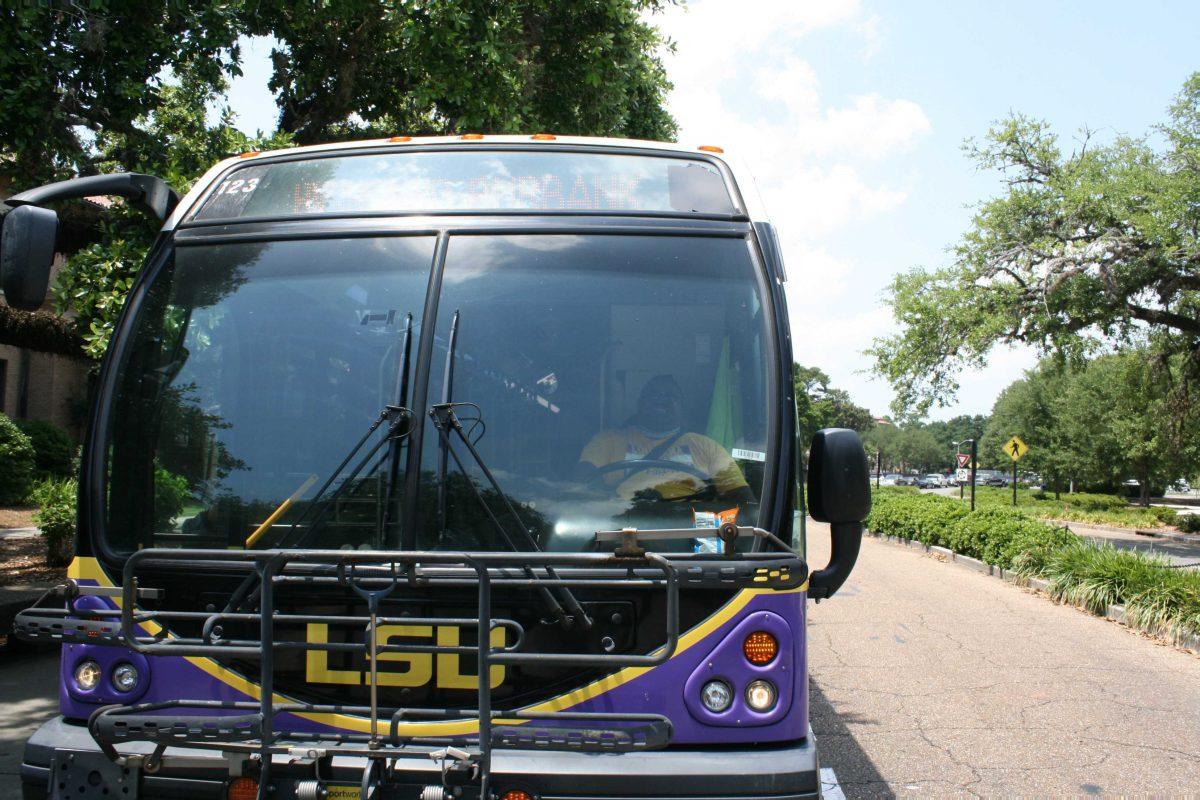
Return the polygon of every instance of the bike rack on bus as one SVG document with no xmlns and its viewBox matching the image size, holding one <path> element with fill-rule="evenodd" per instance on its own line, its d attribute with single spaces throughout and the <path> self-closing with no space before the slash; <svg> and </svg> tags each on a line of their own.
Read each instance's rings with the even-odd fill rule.
<svg viewBox="0 0 1200 800">
<path fill-rule="evenodd" d="M 808 577 L 804 560 L 792 552 L 668 554 L 645 551 L 640 542 L 682 536 L 684 531 L 618 531 L 597 533 L 596 543 L 618 543 L 611 553 L 522 553 L 415 551 L 143 549 L 125 561 L 121 587 L 90 587 L 71 582 L 64 588 L 65 608 L 33 608 L 19 614 L 15 629 L 23 638 L 124 647 L 146 655 L 249 659 L 259 661 L 259 701 L 178 700 L 99 708 L 88 722 L 89 731 L 107 757 L 118 765 L 159 771 L 169 746 L 219 750 L 226 757 L 258 760 L 260 798 L 270 783 L 274 755 L 313 760 L 317 778 L 331 755 L 365 757 L 361 797 L 371 799 L 380 785 L 396 779 L 402 759 L 433 759 L 441 764 L 441 784 L 429 784 L 429 800 L 462 796 L 463 790 L 489 800 L 492 751 L 507 749 L 630 752 L 666 747 L 673 737 L 670 719 L 660 714 L 493 710 L 490 667 L 497 664 L 569 664 L 616 668 L 660 665 L 675 655 L 679 639 L 679 588 L 796 588 Z M 648 654 L 524 652 L 525 631 L 518 621 L 492 616 L 492 590 L 496 586 L 541 589 L 561 587 L 665 591 L 665 642 Z M 377 705 L 377 655 L 391 652 L 472 655 L 477 659 L 477 709 L 391 708 Z M 275 653 L 286 650 L 361 653 L 371 661 L 369 707 L 274 701 Z M 140 586 L 139 573 L 193 570 L 199 562 L 258 578 L 258 611 L 190 611 L 145 609 L 138 601 L 163 599 L 162 590 Z M 476 588 L 477 617 L 380 617 L 380 602 L 400 586 Z M 366 601 L 367 615 L 276 614 L 276 588 L 289 585 L 340 586 Z M 378 644 L 375 629 L 379 624 L 453 625 L 476 628 L 476 645 Z M 370 733 L 314 733 L 280 728 L 280 714 L 357 714 L 370 719 Z M 321 623 L 365 627 L 366 641 L 316 642 L 276 639 L 275 625 Z M 455 736 L 419 736 L 402 733 L 403 722 L 476 720 L 479 732 Z M 77 608 L 79 596 L 119 596 L 120 609 Z M 223 627 L 230 623 L 258 623 L 258 638 L 225 638 Z M 741 532 L 779 543 L 773 535 L 759 529 L 725 527 L 720 536 L 731 544 Z M 150 756 L 121 754 L 116 745 L 144 741 L 155 745 Z M 200 636 L 180 636 L 170 631 L 173 623 L 200 625 Z M 508 630 L 502 647 L 491 645 L 491 630 Z"/>
</svg>

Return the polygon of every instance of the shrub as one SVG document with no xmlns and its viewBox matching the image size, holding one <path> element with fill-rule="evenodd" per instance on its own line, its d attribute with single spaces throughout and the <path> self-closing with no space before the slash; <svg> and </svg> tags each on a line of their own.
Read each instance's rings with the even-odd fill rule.
<svg viewBox="0 0 1200 800">
<path fill-rule="evenodd" d="M 1084 493 L 1073 493 L 1062 496 L 1062 501 L 1072 507 L 1085 511 L 1116 511 L 1128 508 L 1128 503 L 1125 498 L 1115 495 Z"/>
<path fill-rule="evenodd" d="M 1058 549 L 1034 573 L 1050 582 L 1052 594 L 1064 600 L 1081 606 L 1102 615 L 1110 604 L 1124 604 L 1127 618 L 1132 624 L 1166 632 L 1185 631 L 1200 632 L 1200 572 L 1172 568 L 1167 560 L 1159 556 L 1117 549 L 1108 544 L 1100 545 L 1085 541 Z"/>
<path fill-rule="evenodd" d="M 1018 557 L 1028 554 L 1030 559 L 1040 560 L 1053 549 L 1075 542 L 1079 538 L 1070 532 L 1036 520 L 1018 511 L 993 505 L 970 512 L 967 506 L 954 499 L 932 495 L 906 495 L 894 492 L 880 491 L 874 497 L 872 510 L 866 524 L 875 532 L 923 542 L 930 545 L 946 547 L 967 556 L 1006 568 L 1012 568 Z"/>
<path fill-rule="evenodd" d="M 29 439 L 34 449 L 35 467 L 39 477 L 70 477 L 72 473 L 73 444 L 68 432 L 51 423 L 43 420 L 18 420 L 14 422 Z"/>
<path fill-rule="evenodd" d="M 1185 515 L 1177 515 L 1177 524 L 1180 531 L 1191 533 L 1200 533 L 1200 513 L 1194 513 Z"/>
<path fill-rule="evenodd" d="M 30 494 L 30 498 L 38 507 L 34 514 L 34 521 L 47 544 L 47 562 L 53 566 L 63 566 L 70 562 L 73 554 L 76 528 L 76 514 L 77 482 L 73 479 L 60 480 L 48 479 L 39 483 Z"/>
<path fill-rule="evenodd" d="M 1200 632 L 1200 572 L 1172 568 L 1164 558 L 1094 544 L 1062 528 L 1042 522 L 1019 510 L 992 503 L 973 511 L 954 499 L 932 495 L 913 495 L 884 489 L 875 493 L 867 525 L 872 531 L 947 547 L 961 554 L 1048 580 L 1054 596 L 1102 615 L 1111 604 L 1124 604 L 1129 623 L 1163 632 Z M 1179 517 L 1179 523 L 1200 529 L 1200 515 Z M 1096 504 L 1110 504 L 1107 499 Z"/>
<path fill-rule="evenodd" d="M 0 412 L 0 504 L 11 504 L 25 502 L 32 484 L 35 468 L 35 452 L 29 438 L 4 414 Z"/>
<path fill-rule="evenodd" d="M 1165 507 L 1153 507 L 1150 511 L 1155 518 L 1160 522 L 1166 525 L 1175 525 L 1177 518 L 1177 513 L 1174 509 Z"/>
</svg>

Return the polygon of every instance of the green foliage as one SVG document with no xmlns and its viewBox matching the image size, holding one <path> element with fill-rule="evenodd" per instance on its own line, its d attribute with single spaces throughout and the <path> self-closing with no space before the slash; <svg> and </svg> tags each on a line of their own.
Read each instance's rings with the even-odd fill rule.
<svg viewBox="0 0 1200 800">
<path fill-rule="evenodd" d="M 25 434 L 4 414 L 0 412 L 0 504 L 8 505 L 24 502 L 32 484 L 35 470 L 35 452 L 29 437 Z"/>
<path fill-rule="evenodd" d="M 71 561 L 76 528 L 77 481 L 73 478 L 63 480 L 47 479 L 37 484 L 30 495 L 31 502 L 37 506 L 33 518 L 47 544 L 47 561 L 54 566 L 63 566 Z"/>
<path fill-rule="evenodd" d="M 1039 561 L 1022 562 L 1020 566 L 1028 572 L 1050 582 L 1052 595 L 1098 614 L 1104 614 L 1110 604 L 1124 605 L 1127 619 L 1132 624 L 1168 633 L 1181 632 L 1200 633 L 1200 573 L 1191 570 L 1173 569 L 1165 558 L 1081 541 L 1055 551 Z"/>
<path fill-rule="evenodd" d="M 891 489 L 881 489 L 874 494 L 871 513 L 866 524 L 874 532 L 922 542 L 929 545 L 945 547 L 968 556 L 1005 568 L 1011 568 L 1019 557 L 1040 558 L 1055 548 L 1079 539 L 1068 531 L 1045 524 L 1014 510 L 996 507 L 984 508 L 971 512 L 968 506 L 958 500 L 936 495 L 899 492 Z"/>
<path fill-rule="evenodd" d="M 806 443 L 818 429 L 833 427 L 848 428 L 862 433 L 874 428 L 874 418 L 869 410 L 854 403 L 846 390 L 831 387 L 830 377 L 822 369 L 793 364 L 793 378 L 796 400 L 799 429 L 802 439 Z"/>
<path fill-rule="evenodd" d="M 1200 632 L 1200 573 L 1172 568 L 1164 558 L 1094 544 L 1064 529 L 1040 522 L 1015 509 L 989 505 L 970 513 L 965 505 L 951 498 L 885 489 L 875 492 L 867 527 L 874 532 L 952 549 L 958 553 L 1049 581 L 1052 593 L 1058 598 L 1103 615 L 1110 604 L 1124 604 L 1129 623 L 1169 633 L 1179 631 Z"/>
<path fill-rule="evenodd" d="M 953 467 L 957 464 L 953 459 L 953 454 L 958 451 L 956 444 L 971 438 L 977 438 L 982 435 L 990 419 L 983 415 L 959 415 L 948 420 L 928 422 L 924 426 L 937 442 L 939 451 L 945 454 L 944 462 L 947 467 Z M 991 467 L 992 465 L 982 447 L 979 450 L 980 467 Z M 970 446 L 964 445 L 964 450 Z"/>
<path fill-rule="evenodd" d="M 242 151 L 391 134 L 552 131 L 564 134 L 671 139 L 677 127 L 663 105 L 670 86 L 658 53 L 671 46 L 645 18 L 669 5 L 671 0 L 517 0 L 500 4 L 461 0 L 396 4 L 370 0 L 309 4 L 269 0 L 253 3 L 139 3 L 31 4 L 0 10 L 0 72 L 13 78 L 0 87 L 0 178 L 17 190 L 53 179 L 119 170 L 147 172 L 164 178 L 182 193 L 214 162 Z M 154 236 L 155 224 L 119 204 L 106 212 L 95 242 L 74 253 L 58 276 L 54 294 L 58 311 L 78 314 L 77 335 L 38 317 L 0 310 L 0 341 L 99 360 Z M 239 132 L 227 107 L 216 125 L 207 125 L 207 110 L 219 102 L 229 77 L 240 74 L 237 41 L 241 35 L 262 35 L 277 40 L 270 83 L 280 105 L 279 132 L 250 138 Z"/>
<path fill-rule="evenodd" d="M 39 478 L 52 477 L 64 478 L 71 476 L 74 445 L 68 433 L 52 423 L 42 420 L 14 420 L 15 424 L 30 440 L 35 456 L 35 468 Z"/>
<path fill-rule="evenodd" d="M 207 105 L 219 99 L 216 93 L 194 84 L 162 87 L 156 115 L 135 121 L 134 128 L 145 135 L 141 140 L 122 133 L 104 133 L 97 137 L 102 171 L 132 170 L 159 175 L 181 192 L 186 191 L 204 170 L 231 154 L 256 149 L 276 149 L 288 145 L 287 136 L 248 137 L 234 127 L 232 114 L 225 108 L 216 126 L 206 125 Z M 75 312 L 85 355 L 98 361 L 102 356 L 129 292 L 143 264 L 155 234 L 156 223 L 127 207 L 119 206 L 110 211 L 102 223 L 98 241 L 72 255 L 57 275 L 54 292 L 59 312 Z"/>
<path fill-rule="evenodd" d="M 1153 349 L 1138 349 L 1102 356 L 1069 369 L 1047 359 L 1004 390 L 998 398 L 981 446 L 985 452 L 996 452 L 1011 435 L 1018 434 L 1032 447 L 1020 466 L 1038 472 L 1051 488 L 1061 493 L 1073 482 L 1077 486 L 1119 488 L 1128 477 L 1136 478 L 1145 489 L 1141 501 L 1148 506 L 1150 485 L 1163 486 L 1200 465 L 1200 408 L 1180 356 L 1164 358 Z"/>
<path fill-rule="evenodd" d="M 1122 497 L 1114 495 L 1082 493 L 1063 493 L 1056 500 L 1050 493 L 1018 489 L 1018 509 L 1022 512 L 1041 519 L 1058 520 L 1088 524 L 1099 524 L 1133 528 L 1153 528 L 1163 524 L 1173 524 L 1175 514 L 1172 509 L 1156 508 L 1147 509 L 1132 506 Z M 977 487 L 976 492 L 977 507 L 999 507 L 1012 509 L 1012 494 L 1010 488 Z"/>
<path fill-rule="evenodd" d="M 174 519 L 179 516 L 190 497 L 188 483 L 186 477 L 156 466 L 154 474 L 154 516 L 153 526 L 155 531 L 171 531 L 174 526 Z"/>
<path fill-rule="evenodd" d="M 96 134 L 128 136 L 133 147 L 148 145 L 148 132 L 138 129 L 134 120 L 155 115 L 163 104 L 163 74 L 188 72 L 192 79 L 213 88 L 227 75 L 236 73 L 236 38 L 246 31 L 241 3 L 213 2 L 142 3 L 125 0 L 109 2 L 65 3 L 7 3 L 0 10 L 0 99 L 0 140 L 4 156 L 0 172 L 18 190 L 56 179 L 96 172 L 97 153 L 89 141 Z"/>
<path fill-rule="evenodd" d="M 889 381 L 896 392 L 895 409 L 924 411 L 934 403 L 945 404 L 957 391 L 957 375 L 964 369 L 980 368 L 995 345 L 1028 344 L 1073 363 L 1104 345 L 1125 345 L 1149 333 L 1158 352 L 1180 355 L 1185 374 L 1200 376 L 1200 170 L 1200 75 L 1189 78 L 1158 132 L 1167 145 L 1157 150 L 1149 140 L 1121 136 L 1099 145 L 1085 132 L 1080 147 L 1065 154 L 1046 124 L 1016 114 L 994 126 L 982 142 L 968 142 L 967 154 L 980 168 L 998 171 L 1007 186 L 1000 195 L 979 205 L 970 227 L 953 250 L 953 264 L 937 269 L 916 268 L 894 278 L 889 301 L 902 331 L 874 342 L 875 372 Z"/>
<path fill-rule="evenodd" d="M 550 131 L 558 133 L 658 139 L 673 139 L 676 124 L 662 105 L 670 86 L 658 53 L 667 42 L 644 18 L 667 5 L 661 0 L 511 0 L 505 3 L 481 3 L 476 0 L 442 0 L 392 4 L 368 0 L 302 5 L 279 0 L 257 4 L 252 20 L 257 33 L 273 36 L 281 43 L 272 54 L 274 73 L 270 86 L 277 92 L 281 109 L 280 126 L 302 144 L 402 132 L 417 134 L 475 131 L 487 133 Z"/>
<path fill-rule="evenodd" d="M 1177 515 L 1177 525 L 1180 531 L 1187 533 L 1200 533 L 1200 514 Z"/>
<path fill-rule="evenodd" d="M 883 471 L 915 471 L 923 473 L 944 471 L 953 465 L 953 450 L 951 446 L 942 444 L 928 427 L 918 422 L 909 422 L 899 426 L 891 423 L 880 423 L 866 433 L 864 443 L 869 456 L 882 458 Z"/>
</svg>

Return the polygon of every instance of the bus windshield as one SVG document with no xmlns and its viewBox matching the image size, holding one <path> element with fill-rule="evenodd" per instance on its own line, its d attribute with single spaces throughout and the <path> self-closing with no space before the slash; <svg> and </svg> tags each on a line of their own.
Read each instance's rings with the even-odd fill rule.
<svg viewBox="0 0 1200 800">
<path fill-rule="evenodd" d="M 756 524 L 770 426 L 767 377 L 771 353 L 761 288 L 746 239 L 702 236 L 542 235 L 450 235 L 442 270 L 436 320 L 421 319 L 436 253 L 431 235 L 179 246 L 149 286 L 119 354 L 106 424 L 107 542 L 118 553 L 150 546 L 587 550 L 595 531 L 624 527 L 698 527 L 697 537 L 671 546 L 690 549 L 718 547 L 711 528 L 727 520 Z M 342 459 L 418 370 L 430 376 L 427 396 L 402 398 L 416 413 L 405 434 L 382 443 L 384 425 L 374 435 L 378 454 L 335 475 Z M 411 355 L 405 360 L 405 330 L 412 334 Z"/>
</svg>

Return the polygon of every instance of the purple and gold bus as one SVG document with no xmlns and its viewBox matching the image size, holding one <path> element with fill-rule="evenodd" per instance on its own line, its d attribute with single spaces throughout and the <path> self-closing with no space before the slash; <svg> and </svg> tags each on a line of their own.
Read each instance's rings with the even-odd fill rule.
<svg viewBox="0 0 1200 800">
<path fill-rule="evenodd" d="M 3 288 L 11 306 L 36 308 L 44 298 L 57 225 L 55 204 L 84 196 L 111 195 L 164 221 L 161 232 L 129 296 L 100 371 L 81 465 L 77 549 L 67 583 L 17 619 L 21 637 L 62 643 L 60 713 L 28 740 L 21 773 L 26 798 L 406 798 L 410 800 L 554 800 L 558 798 L 818 798 L 818 748 L 809 724 L 805 602 L 832 596 L 853 568 L 869 500 L 866 462 L 856 434 L 835 428 L 798 442 L 781 252 L 749 178 L 718 148 L 542 135 L 396 138 L 244 155 L 216 165 L 182 198 L 158 178 L 129 173 L 68 180 L 11 197 L 0 244 Z M 805 559 L 803 473 L 807 469 L 807 511 L 833 531 L 830 564 L 811 571 Z"/>
</svg>

